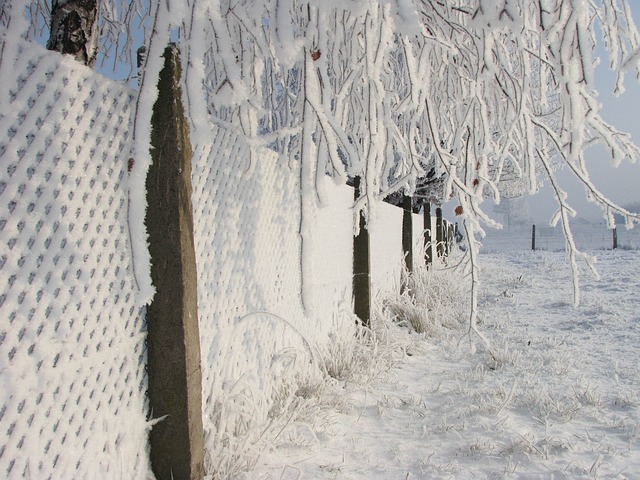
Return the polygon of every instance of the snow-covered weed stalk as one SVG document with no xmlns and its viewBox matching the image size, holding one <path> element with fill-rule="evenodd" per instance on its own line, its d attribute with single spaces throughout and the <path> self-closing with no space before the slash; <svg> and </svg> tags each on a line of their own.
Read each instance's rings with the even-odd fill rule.
<svg viewBox="0 0 640 480">
<path fill-rule="evenodd" d="M 383 303 L 384 311 L 400 325 L 404 326 L 417 333 L 432 337 L 446 336 L 454 332 L 459 335 L 464 323 L 464 319 L 467 308 L 468 282 L 457 268 L 449 268 L 442 262 L 438 260 L 429 268 L 420 265 L 410 276 L 405 274 L 406 284 L 403 294 L 389 293 L 384 296 Z"/>
<path fill-rule="evenodd" d="M 255 391 L 255 385 L 241 378 L 215 404 L 210 419 L 213 426 L 210 432 L 217 437 L 208 445 L 214 445 L 214 451 L 207 451 L 207 471 L 216 479 L 230 479 L 243 478 L 243 472 L 250 470 L 265 450 L 272 448 L 281 440 L 301 445 L 315 441 L 316 432 L 332 430 L 331 410 L 346 408 L 344 400 L 337 392 L 337 386 L 348 384 L 355 388 L 367 388 L 374 380 L 382 378 L 407 351 L 418 348 L 390 319 L 377 310 L 374 316 L 372 329 L 360 326 L 355 315 L 343 312 L 335 315 L 333 328 L 328 338 L 323 342 L 310 347 L 314 349 L 310 365 L 303 371 L 281 372 L 269 398 Z M 299 356 L 309 360 L 308 352 L 288 351 L 280 354 L 292 357 Z M 269 404 L 266 418 L 260 419 L 255 413 L 265 410 L 265 401 Z"/>
<path fill-rule="evenodd" d="M 370 329 L 356 324 L 357 319 L 354 318 L 354 328 L 331 333 L 330 340 L 322 350 L 323 370 L 327 377 L 342 381 L 349 381 L 357 383 L 370 383 L 373 367 L 390 363 L 389 351 L 382 348 L 374 331 Z"/>
<path fill-rule="evenodd" d="M 335 407 L 326 380 L 321 377 L 310 375 L 286 377 L 273 390 L 269 411 L 266 419 L 260 420 L 256 418 L 256 412 L 261 406 L 254 403 L 251 387 L 247 386 L 247 391 L 231 395 L 216 404 L 212 418 L 217 438 L 212 442 L 214 449 L 206 452 L 206 472 L 216 480 L 232 480 L 245 478 L 245 473 L 253 468 L 264 452 L 273 448 L 281 440 L 300 445 L 314 441 L 315 432 L 330 429 L 332 425 L 332 419 L 329 413 L 331 407 Z"/>
<path fill-rule="evenodd" d="M 205 471 L 216 479 L 230 479 L 239 478 L 242 472 L 248 470 L 253 466 L 272 435 L 272 426 L 274 419 L 263 421 L 257 419 L 257 412 L 264 410 L 263 400 L 252 383 L 241 378 L 219 399 L 214 404 L 212 410 L 208 416 L 211 425 L 210 434 L 215 436 L 214 440 L 206 442 L 214 447 L 205 452 Z"/>
<path fill-rule="evenodd" d="M 505 342 L 498 346 L 492 344 L 489 352 L 491 360 L 489 367 L 493 370 L 499 369 L 505 366 L 515 366 L 519 364 L 522 357 L 522 351 L 512 348 L 508 342 Z"/>
<path fill-rule="evenodd" d="M 341 326 L 332 332 L 328 342 L 320 349 L 321 367 L 327 381 L 337 380 L 363 386 L 367 386 L 376 379 L 381 378 L 388 371 L 405 355 L 419 349 L 417 340 L 407 338 L 406 331 L 399 328 L 396 322 L 389 316 L 388 311 L 377 302 L 374 305 L 371 328 L 362 326 L 355 316 L 345 314 Z"/>
</svg>

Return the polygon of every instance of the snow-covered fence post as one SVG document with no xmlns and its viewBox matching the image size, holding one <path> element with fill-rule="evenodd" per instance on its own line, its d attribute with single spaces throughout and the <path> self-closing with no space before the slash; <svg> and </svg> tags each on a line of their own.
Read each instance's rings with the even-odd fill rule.
<svg viewBox="0 0 640 480">
<path fill-rule="evenodd" d="M 169 46 L 164 52 L 164 67 L 160 74 L 158 85 L 159 94 L 152 115 L 151 151 L 152 163 L 149 169 L 146 182 L 148 206 L 145 220 L 149 237 L 149 249 L 152 263 L 151 274 L 156 293 L 147 310 L 148 334 L 148 368 L 150 409 L 156 422 L 150 431 L 151 461 L 153 471 L 157 479 L 201 479 L 204 474 L 204 438 L 202 425 L 200 351 L 197 303 L 197 285 L 191 197 L 191 149 L 188 127 L 184 114 L 179 86 L 180 72 L 179 52 L 175 46 Z"/>
<path fill-rule="evenodd" d="M 412 215 L 413 211 L 412 205 L 413 207 L 412 197 L 405 194 L 403 194 L 401 206 L 403 210 L 402 235 L 402 245 L 405 271 L 407 275 L 406 281 L 401 282 L 401 293 L 406 291 L 408 278 L 413 272 L 413 219 Z"/>
<path fill-rule="evenodd" d="M 442 245 L 443 257 L 446 257 L 448 254 L 447 244 L 448 242 L 447 236 L 448 230 L 448 225 L 447 220 L 443 218 L 442 221 Z"/>
<path fill-rule="evenodd" d="M 97 20 L 100 2 L 99 0 L 52 0 L 50 34 L 47 44 L 48 49 L 64 54 L 71 54 L 80 62 L 90 67 L 94 66 L 97 54 L 98 36 L 98 24 Z"/>
<path fill-rule="evenodd" d="M 361 209 L 357 214 L 358 227 L 353 242 L 353 282 L 354 312 L 364 326 L 370 326 L 371 308 L 370 262 L 370 237 L 364 213 Z M 360 197 L 360 186 L 361 178 L 357 175 L 354 179 L 354 201 L 357 202 Z"/>
<path fill-rule="evenodd" d="M 442 212 L 442 210 L 439 206 L 436 210 L 436 253 L 438 258 L 442 258 L 444 255 L 444 243 L 443 238 L 444 234 Z"/>
<path fill-rule="evenodd" d="M 451 252 L 453 236 L 453 226 L 449 221 L 445 221 L 445 256 L 449 256 L 450 252 Z"/>
<path fill-rule="evenodd" d="M 531 250 L 534 251 L 536 250 L 536 225 L 534 224 L 532 225 Z"/>
<path fill-rule="evenodd" d="M 432 235 L 431 214 L 431 206 L 428 202 L 424 204 L 424 221 L 423 225 L 424 231 L 424 239 L 425 261 L 427 268 L 431 265 L 433 261 Z"/>
<path fill-rule="evenodd" d="M 617 231 L 617 227 L 614 227 L 612 231 L 613 239 L 613 249 L 617 249 L 618 247 L 618 240 Z"/>
</svg>

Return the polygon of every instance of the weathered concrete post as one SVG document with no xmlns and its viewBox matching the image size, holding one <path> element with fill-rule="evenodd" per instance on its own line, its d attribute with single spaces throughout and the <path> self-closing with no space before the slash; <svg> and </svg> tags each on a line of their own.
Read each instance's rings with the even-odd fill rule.
<svg viewBox="0 0 640 480">
<path fill-rule="evenodd" d="M 425 258 L 425 262 L 428 268 L 433 262 L 433 251 L 432 232 L 431 211 L 431 207 L 430 203 L 425 203 L 424 208 L 424 222 L 423 226 L 424 230 L 424 242 Z"/>
<path fill-rule="evenodd" d="M 354 313 L 360 320 L 363 326 L 369 327 L 371 315 L 371 296 L 370 273 L 370 239 L 365 217 L 364 212 L 360 211 L 358 217 L 359 226 L 357 235 L 354 236 L 353 245 L 353 281 Z M 358 176 L 354 178 L 354 201 L 358 200 L 361 194 L 360 189 L 361 178 Z"/>
<path fill-rule="evenodd" d="M 151 142 L 152 164 L 149 169 L 146 182 L 148 206 L 145 219 L 149 238 L 152 267 L 151 274 L 156 293 L 152 302 L 147 309 L 148 335 L 148 373 L 150 408 L 154 419 L 162 419 L 152 427 L 150 434 L 151 461 L 153 472 L 158 480 L 181 479 L 202 479 L 204 475 L 203 431 L 201 405 L 201 381 L 196 272 L 191 195 L 191 149 L 188 128 L 184 115 L 179 84 L 180 73 L 179 52 L 175 46 L 170 46 L 164 52 L 164 67 L 158 80 L 159 96 L 153 108 Z"/>
<path fill-rule="evenodd" d="M 444 258 L 444 233 L 442 213 L 442 210 L 439 206 L 436 210 L 436 253 L 438 258 Z"/>
<path fill-rule="evenodd" d="M 617 227 L 614 227 L 612 232 L 613 238 L 613 249 L 617 249 L 618 247 L 618 242 Z"/>
<path fill-rule="evenodd" d="M 407 278 L 401 282 L 401 293 L 404 293 L 408 287 L 407 283 L 413 271 L 413 228 L 412 205 L 412 197 L 403 194 L 402 201 L 403 218 L 402 229 L 402 245 L 405 271 L 407 275 Z"/>
</svg>

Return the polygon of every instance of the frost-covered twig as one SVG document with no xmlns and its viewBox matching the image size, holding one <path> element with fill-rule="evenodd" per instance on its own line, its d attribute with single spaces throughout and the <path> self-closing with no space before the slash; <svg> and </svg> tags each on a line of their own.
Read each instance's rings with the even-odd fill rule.
<svg viewBox="0 0 640 480">
<path fill-rule="evenodd" d="M 471 341 L 472 334 L 477 335 L 483 342 L 489 351 L 491 351 L 491 345 L 489 341 L 483 333 L 478 328 L 477 322 L 478 318 L 478 296 L 479 282 L 478 271 L 479 269 L 477 255 L 478 257 L 478 248 L 473 229 L 469 228 L 465 220 L 463 226 L 467 243 L 468 249 L 467 253 L 468 257 L 468 274 L 471 280 L 470 293 L 470 311 L 467 332 L 459 339 L 458 346 L 466 336 Z"/>
<path fill-rule="evenodd" d="M 554 173 L 549 164 L 548 160 L 544 154 L 538 151 L 538 157 L 541 161 L 547 173 L 550 184 L 554 192 L 559 208 L 552 218 L 551 224 L 555 226 L 560 220 L 565 238 L 566 249 L 572 273 L 573 298 L 576 308 L 580 303 L 579 268 L 577 262 L 577 257 L 582 257 L 585 261 L 593 273 L 597 276 L 597 272 L 593 263 L 593 259 L 581 252 L 576 246 L 571 229 L 569 218 L 575 216 L 575 211 L 567 202 L 567 194 L 559 185 Z"/>
</svg>

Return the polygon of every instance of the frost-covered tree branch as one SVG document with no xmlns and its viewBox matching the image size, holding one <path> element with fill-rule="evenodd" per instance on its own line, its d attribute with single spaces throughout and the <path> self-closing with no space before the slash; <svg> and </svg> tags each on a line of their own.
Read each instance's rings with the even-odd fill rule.
<svg viewBox="0 0 640 480">
<path fill-rule="evenodd" d="M 498 203 L 501 197 L 534 193 L 545 178 L 555 185 L 570 259 L 582 257 L 571 240 L 570 208 L 552 173 L 565 166 L 584 184 L 588 196 L 601 206 L 606 216 L 622 212 L 630 227 L 639 218 L 608 201 L 590 180 L 584 159 L 586 150 L 599 143 L 609 150 L 612 164 L 635 160 L 639 152 L 628 137 L 606 123 L 600 115 L 593 75 L 596 60 L 594 48 L 599 34 L 618 77 L 616 90 L 621 91 L 625 71 L 638 68 L 640 37 L 625 0 L 560 0 L 466 1 L 400 0 L 393 2 L 326 2 L 283 0 L 206 2 L 191 0 L 189 13 L 180 22 L 189 63 L 185 73 L 194 129 L 204 120 L 239 125 L 249 141 L 269 147 L 306 167 L 309 189 L 315 185 L 310 175 L 363 176 L 363 196 L 357 207 L 366 209 L 373 199 L 401 190 L 411 195 L 426 174 L 443 179 L 443 190 L 436 192 L 442 202 L 456 196 L 460 203 L 464 222 L 471 237 L 482 236 L 484 226 L 499 226 L 483 212 L 482 203 L 487 197 Z M 318 192 L 302 192 L 310 198 L 322 199 Z"/>
<path fill-rule="evenodd" d="M 564 167 L 583 183 L 587 196 L 600 206 L 610 222 L 615 211 L 624 215 L 629 228 L 640 219 L 604 197 L 589 177 L 584 153 L 596 144 L 607 148 L 612 165 L 635 160 L 640 152 L 629 137 L 602 119 L 594 77 L 597 42 L 601 44 L 616 75 L 616 94 L 624 90 L 625 73 L 640 75 L 640 36 L 626 0 L 406 0 L 345 2 L 312 0 L 154 0 L 129 2 L 101 2 L 102 50 L 119 55 L 132 40 L 134 23 L 149 18 L 146 44 L 169 38 L 170 31 L 178 34 L 184 60 L 183 85 L 196 149 L 205 149 L 210 123 L 228 125 L 242 133 L 252 147 L 265 146 L 288 158 L 290 167 L 305 170 L 306 188 L 316 189 L 318 176 L 329 174 L 342 179 L 361 175 L 363 197 L 356 205 L 366 210 L 376 199 L 400 190 L 411 195 L 420 187 L 420 196 L 445 201 L 457 197 L 470 239 L 483 235 L 483 228 L 499 226 L 481 208 L 486 198 L 499 203 L 500 198 L 535 193 L 544 179 L 555 185 L 570 258 L 580 257 L 570 237 L 570 208 L 552 172 Z M 6 0 L 0 4 L 0 23 L 7 24 L 20 6 L 30 9 L 33 31 L 48 14 L 47 1 Z M 153 70 L 161 48 L 151 48 L 149 66 Z M 322 201 L 322 193 L 303 191 L 308 201 Z M 253 152 L 252 161 L 261 161 Z"/>
</svg>

